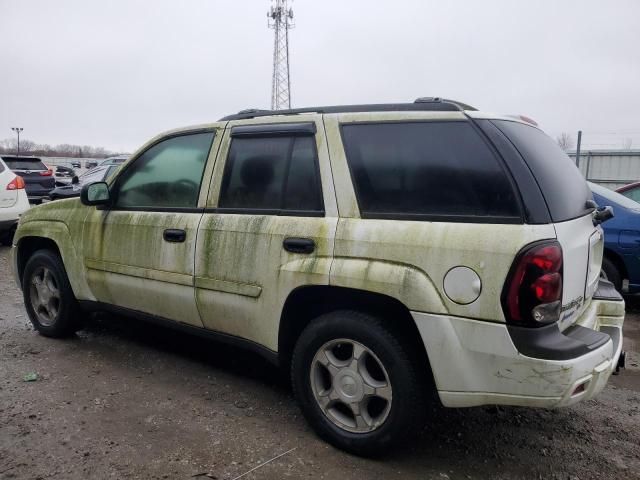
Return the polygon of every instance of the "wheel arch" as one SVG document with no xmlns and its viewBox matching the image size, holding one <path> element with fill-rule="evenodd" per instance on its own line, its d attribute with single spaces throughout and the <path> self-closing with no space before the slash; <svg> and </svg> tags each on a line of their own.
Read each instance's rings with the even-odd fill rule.
<svg viewBox="0 0 640 480">
<path fill-rule="evenodd" d="M 53 240 L 47 237 L 31 236 L 25 236 L 20 238 L 16 244 L 17 246 L 16 262 L 18 278 L 22 279 L 25 267 L 29 259 L 36 251 L 44 249 L 54 251 L 58 256 L 62 257 L 58 244 Z"/>
<path fill-rule="evenodd" d="M 629 274 L 623 259 L 621 255 L 609 248 L 605 247 L 604 250 L 604 257 L 608 259 L 615 265 L 619 272 L 622 280 L 629 279 Z"/>
<path fill-rule="evenodd" d="M 68 277 L 74 295 L 79 299 L 94 300 L 87 285 L 85 272 L 82 260 L 74 246 L 66 224 L 58 221 L 34 221 L 19 225 L 14 242 L 16 246 L 15 259 L 15 266 L 20 283 L 26 263 L 31 255 L 39 249 L 50 249 L 60 256 Z"/>
<path fill-rule="evenodd" d="M 425 371 L 430 367 L 425 347 L 416 324 L 408 308 L 400 300 L 384 294 L 344 287 L 320 285 L 310 285 L 296 288 L 288 295 L 281 313 L 278 335 L 278 351 L 279 363 L 285 370 L 289 368 L 293 351 L 297 340 L 304 329 L 313 319 L 323 314 L 338 310 L 358 310 L 394 322 L 394 326 L 406 341 L 410 342 L 418 358 L 426 366 Z"/>
</svg>

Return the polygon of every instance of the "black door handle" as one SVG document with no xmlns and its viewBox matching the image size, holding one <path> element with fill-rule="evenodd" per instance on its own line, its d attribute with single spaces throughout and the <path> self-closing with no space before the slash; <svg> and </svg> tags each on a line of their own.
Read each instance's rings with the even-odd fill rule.
<svg viewBox="0 0 640 480">
<path fill-rule="evenodd" d="M 184 242 L 186 238 L 186 234 L 185 230 L 179 229 L 166 229 L 163 233 L 163 237 L 165 241 L 169 242 L 176 243 Z"/>
<path fill-rule="evenodd" d="M 284 239 L 283 244 L 283 248 L 288 251 L 294 253 L 302 253 L 306 254 L 311 253 L 315 250 L 315 244 L 314 240 L 306 238 L 300 238 L 290 237 Z"/>
</svg>

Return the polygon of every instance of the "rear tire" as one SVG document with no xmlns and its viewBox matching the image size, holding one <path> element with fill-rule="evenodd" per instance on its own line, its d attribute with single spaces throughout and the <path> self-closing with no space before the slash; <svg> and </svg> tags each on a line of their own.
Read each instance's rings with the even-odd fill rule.
<svg viewBox="0 0 640 480">
<path fill-rule="evenodd" d="M 81 310 L 72 290 L 62 261 L 58 255 L 49 250 L 43 249 L 35 252 L 26 263 L 22 279 L 22 287 L 25 306 L 30 319 L 35 329 L 44 336 L 53 337 L 65 337 L 73 334 L 82 327 L 81 316 Z"/>
<path fill-rule="evenodd" d="M 425 379 L 428 363 L 419 361 L 411 339 L 401 334 L 380 319 L 366 313 L 344 310 L 324 314 L 312 321 L 301 334 L 294 349 L 291 368 L 293 390 L 304 416 L 319 436 L 336 447 L 358 455 L 367 456 L 379 455 L 408 440 L 423 427 L 426 413 L 430 408 Z"/>
<path fill-rule="evenodd" d="M 618 291 L 622 293 L 622 280 L 621 275 L 616 265 L 608 258 L 604 257 L 602 263 L 602 270 L 604 278 L 611 282 Z"/>
</svg>

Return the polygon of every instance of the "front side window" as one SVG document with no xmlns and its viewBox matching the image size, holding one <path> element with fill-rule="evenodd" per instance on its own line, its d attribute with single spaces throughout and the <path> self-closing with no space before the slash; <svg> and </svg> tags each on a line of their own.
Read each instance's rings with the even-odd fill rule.
<svg viewBox="0 0 640 480">
<path fill-rule="evenodd" d="M 259 210 L 285 214 L 298 212 L 302 215 L 323 212 L 323 205 L 317 163 L 317 156 L 314 136 L 279 136 L 277 137 L 233 138 L 229 152 L 222 184 L 219 205 L 221 209 Z"/>
<path fill-rule="evenodd" d="M 343 141 L 362 216 L 366 218 L 400 218 L 453 221 L 473 221 L 477 218 L 493 217 L 499 222 L 513 223 L 521 219 L 520 208 L 512 186 L 499 160 L 471 125 L 466 122 L 402 122 L 367 124 L 346 124 L 342 126 Z"/>
<path fill-rule="evenodd" d="M 213 132 L 184 135 L 167 139 L 153 146 L 140 155 L 118 180 L 115 207 L 126 208 L 195 208 L 197 204 L 204 168 L 214 136 Z"/>
</svg>

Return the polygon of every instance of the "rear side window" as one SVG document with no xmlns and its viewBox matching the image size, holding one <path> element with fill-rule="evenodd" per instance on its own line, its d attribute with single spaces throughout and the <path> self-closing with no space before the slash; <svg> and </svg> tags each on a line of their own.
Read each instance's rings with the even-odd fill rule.
<svg viewBox="0 0 640 480">
<path fill-rule="evenodd" d="M 348 162 L 363 218 L 401 218 L 427 220 L 511 223 L 521 222 L 520 208 L 511 183 L 498 159 L 472 126 L 465 122 L 425 122 L 395 123 L 346 124 L 341 127 Z"/>
<path fill-rule="evenodd" d="M 8 167 L 13 170 L 47 170 L 47 167 L 43 164 L 41 160 L 37 159 L 6 158 L 3 158 Z"/>
<path fill-rule="evenodd" d="M 587 206 L 587 202 L 592 196 L 586 181 L 573 162 L 553 140 L 537 128 L 516 122 L 508 121 L 492 121 L 496 126 L 506 135 L 523 157 L 535 177 L 545 199 L 553 222 L 565 221 L 585 215 L 591 211 Z"/>
<path fill-rule="evenodd" d="M 224 209 L 260 211 L 272 214 L 290 214 L 311 215 L 323 213 L 323 206 L 314 136 L 280 136 L 276 137 L 233 138 L 226 164 L 218 207 Z"/>
</svg>

